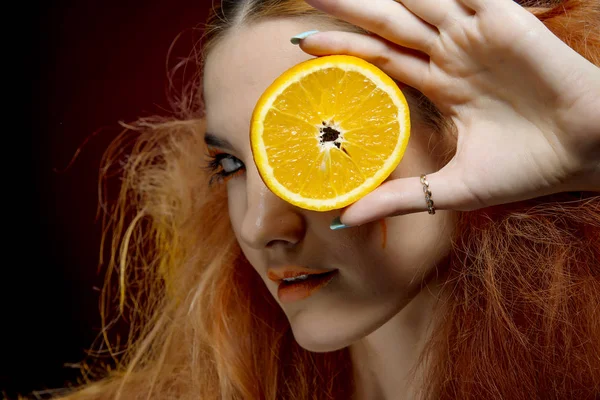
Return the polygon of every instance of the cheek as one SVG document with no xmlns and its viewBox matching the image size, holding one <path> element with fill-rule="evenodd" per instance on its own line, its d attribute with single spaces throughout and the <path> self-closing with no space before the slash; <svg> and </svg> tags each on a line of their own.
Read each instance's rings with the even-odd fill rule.
<svg viewBox="0 0 600 400">
<path fill-rule="evenodd" d="M 450 248 L 454 216 L 453 212 L 441 211 L 432 216 L 426 213 L 411 214 L 388 221 L 388 242 L 395 244 L 388 247 L 385 252 L 387 257 L 406 261 L 415 268 L 429 268 L 447 254 Z"/>
<path fill-rule="evenodd" d="M 438 268 L 442 268 L 447 256 L 451 249 L 453 229 L 456 219 L 456 214 L 450 211 L 441 211 L 432 216 L 426 213 L 415 214 L 408 216 L 402 221 L 390 227 L 390 240 L 398 243 L 398 247 L 390 247 L 386 255 L 388 260 L 400 260 L 402 267 L 401 278 L 405 281 L 410 279 L 411 285 L 421 285 L 424 281 L 429 279 Z"/>
<path fill-rule="evenodd" d="M 235 234 L 239 242 L 240 233 L 246 212 L 247 208 L 246 186 L 242 177 L 238 177 L 228 180 L 227 185 L 228 207 L 229 213 L 230 221 Z"/>
<path fill-rule="evenodd" d="M 380 293 L 382 298 L 389 294 L 392 298 L 396 298 L 398 293 L 409 294 L 418 291 L 422 284 L 443 261 L 450 251 L 453 222 L 455 218 L 453 213 L 440 211 L 433 216 L 426 213 L 420 213 L 385 219 L 387 238 L 385 248 L 382 248 L 382 242 L 383 230 L 380 224 L 374 224 L 370 230 L 368 236 L 363 243 L 368 243 L 368 251 L 361 254 L 362 261 L 370 267 L 360 271 L 362 285 L 368 286 L 369 291 Z"/>
<path fill-rule="evenodd" d="M 237 241 L 246 258 L 255 269 L 264 263 L 262 256 L 261 251 L 253 249 L 245 244 L 244 240 L 241 239 L 241 232 L 248 209 L 247 200 L 247 194 L 246 179 L 242 176 L 231 179 L 227 183 L 228 206 L 229 212 L 230 222 Z M 257 270 L 259 274 L 261 273 Z"/>
</svg>

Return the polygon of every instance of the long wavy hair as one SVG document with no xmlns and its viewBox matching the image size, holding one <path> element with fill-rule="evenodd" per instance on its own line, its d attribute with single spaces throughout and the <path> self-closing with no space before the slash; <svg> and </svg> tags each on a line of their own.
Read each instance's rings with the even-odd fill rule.
<svg viewBox="0 0 600 400">
<path fill-rule="evenodd" d="M 64 396 L 70 400 L 87 399 L 350 399 L 354 390 L 348 349 L 327 353 L 310 353 L 295 342 L 284 314 L 242 254 L 230 226 L 224 187 L 209 185 L 210 175 L 205 166 L 204 127 L 200 83 L 196 78 L 175 101 L 176 111 L 170 118 L 146 118 L 129 125 L 105 155 L 103 177 L 120 177 L 120 188 L 115 202 L 103 201 L 109 266 L 101 309 L 104 326 L 101 349 L 113 356 L 112 368 L 97 368 L 90 361 L 83 370 L 82 385 Z M 600 393 L 600 197 L 592 192 L 563 194 L 460 214 L 447 269 L 440 272 L 445 278 L 434 322 L 436 326 L 421 358 L 427 370 L 420 393 L 423 399 L 591 399 Z M 280 16 L 321 18 L 351 30 L 361 30 L 324 15 L 299 0 L 223 0 L 220 8 L 215 8 L 206 26 L 201 50 L 191 60 L 201 72 L 202 54 L 207 54 L 233 26 Z M 558 36 L 594 64 L 600 65 L 600 4 L 595 0 L 568 0 L 560 2 L 529 2 L 525 5 Z M 453 128 L 426 98 L 409 89 L 414 111 L 442 137 L 455 138 Z M 124 321 L 126 336 L 110 334 Z"/>
</svg>

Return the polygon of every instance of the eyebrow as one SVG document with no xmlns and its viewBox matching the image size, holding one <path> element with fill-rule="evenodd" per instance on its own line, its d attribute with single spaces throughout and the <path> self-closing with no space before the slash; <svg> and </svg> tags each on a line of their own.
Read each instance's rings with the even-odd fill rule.
<svg viewBox="0 0 600 400">
<path fill-rule="evenodd" d="M 204 140 L 208 147 L 216 147 L 227 150 L 233 150 L 233 147 L 227 140 L 219 138 L 219 137 L 212 133 L 205 133 Z"/>
</svg>

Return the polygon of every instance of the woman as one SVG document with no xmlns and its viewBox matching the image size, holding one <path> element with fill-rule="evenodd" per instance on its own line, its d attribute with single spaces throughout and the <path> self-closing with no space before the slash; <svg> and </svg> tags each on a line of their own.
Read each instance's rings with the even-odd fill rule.
<svg viewBox="0 0 600 400">
<path fill-rule="evenodd" d="M 119 362 L 117 370 L 67 398 L 240 399 L 591 399 L 600 393 L 600 196 L 600 164 L 600 71 L 600 11 L 596 1 L 567 0 L 556 6 L 533 4 L 527 11 L 509 0 L 305 0 L 224 0 L 208 23 L 204 45 L 203 89 L 181 99 L 181 116 L 174 120 L 143 120 L 130 128 L 139 134 L 126 164 L 120 202 L 112 216 L 116 229 L 113 259 L 119 263 L 120 311 L 132 320 L 132 334 L 124 349 L 112 349 Z M 387 182 L 343 212 L 312 213 L 283 202 L 265 187 L 254 166 L 248 138 L 250 115 L 259 96 L 280 73 L 314 55 L 352 54 L 371 61 L 401 83 L 411 105 L 413 131 L 406 156 Z M 296 271 L 334 273 L 329 284 L 307 297 L 290 299 L 277 294 L 281 276 Z M 425 174 L 435 204 L 425 202 L 421 175 Z M 119 149 L 106 156 L 110 166 L 121 154 Z M 380 223 L 385 218 L 387 242 L 384 247 Z"/>
</svg>

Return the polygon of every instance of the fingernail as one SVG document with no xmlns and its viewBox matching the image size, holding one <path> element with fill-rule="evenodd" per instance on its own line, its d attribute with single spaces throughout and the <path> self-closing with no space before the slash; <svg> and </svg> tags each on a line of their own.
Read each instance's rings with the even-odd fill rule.
<svg viewBox="0 0 600 400">
<path fill-rule="evenodd" d="M 311 35 L 320 32 L 317 30 L 310 30 L 312 31 L 307 31 L 299 34 L 291 38 L 290 40 L 292 44 L 296 45 L 300 44 L 301 40 L 306 38 Z"/>
<path fill-rule="evenodd" d="M 347 226 L 341 222 L 340 217 L 335 217 L 337 218 L 334 218 L 330 225 L 330 229 L 333 230 L 338 230 L 342 229 L 347 228 L 349 227 Z"/>
</svg>

